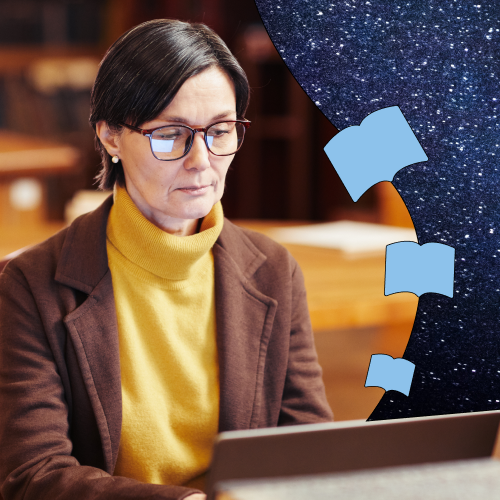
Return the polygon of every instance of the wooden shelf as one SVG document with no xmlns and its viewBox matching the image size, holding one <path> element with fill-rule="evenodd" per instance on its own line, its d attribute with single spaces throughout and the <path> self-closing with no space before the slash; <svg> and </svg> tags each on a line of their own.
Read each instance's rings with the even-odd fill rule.
<svg viewBox="0 0 500 500">
<path fill-rule="evenodd" d="M 104 55 L 104 51 L 94 46 L 86 46 L 52 45 L 40 46 L 22 46 L 0 47 L 0 75 L 17 75 L 22 74 L 27 67 L 38 60 L 44 58 L 62 59 L 88 57 L 96 57 L 100 58 Z"/>
</svg>

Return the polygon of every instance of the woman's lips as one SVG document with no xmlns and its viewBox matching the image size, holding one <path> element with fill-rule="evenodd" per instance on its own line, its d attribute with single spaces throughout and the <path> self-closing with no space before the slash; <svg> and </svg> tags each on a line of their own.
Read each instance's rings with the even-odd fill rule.
<svg viewBox="0 0 500 500">
<path fill-rule="evenodd" d="M 184 193 L 195 196 L 198 195 L 202 195 L 206 193 L 211 186 L 212 185 L 207 185 L 203 186 L 190 186 L 182 188 L 178 188 L 178 190 Z"/>
</svg>

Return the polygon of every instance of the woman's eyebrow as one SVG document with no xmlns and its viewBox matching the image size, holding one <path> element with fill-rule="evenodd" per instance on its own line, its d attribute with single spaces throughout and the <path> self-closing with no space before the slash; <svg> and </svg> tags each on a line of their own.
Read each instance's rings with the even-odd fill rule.
<svg viewBox="0 0 500 500">
<path fill-rule="evenodd" d="M 158 117 L 163 121 L 172 122 L 185 124 L 190 123 L 188 122 L 190 121 L 185 118 L 181 117 L 175 117 L 168 116 L 164 117 Z M 223 118 L 226 118 L 231 115 L 236 115 L 236 111 L 234 110 L 229 110 L 231 111 L 227 111 L 217 114 L 216 116 L 212 117 L 211 122 L 213 122 Z"/>
</svg>

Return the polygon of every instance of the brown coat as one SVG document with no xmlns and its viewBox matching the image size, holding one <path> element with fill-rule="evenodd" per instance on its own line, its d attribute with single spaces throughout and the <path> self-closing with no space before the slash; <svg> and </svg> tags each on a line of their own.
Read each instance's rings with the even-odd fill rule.
<svg viewBox="0 0 500 500">
<path fill-rule="evenodd" d="M 144 484 L 131 479 L 112 476 L 118 452 L 121 428 L 121 389 L 117 327 L 113 291 L 106 250 L 106 222 L 112 202 L 110 197 L 99 209 L 76 220 L 70 227 L 11 261 L 0 275 L 0 485 L 4 500 L 155 499 L 180 499 L 196 491 L 182 487 Z M 314 347 L 301 271 L 287 251 L 264 236 L 237 227 L 226 220 L 221 234 L 214 247 L 217 336 L 220 370 L 220 431 L 327 421 L 331 419 Z"/>
</svg>

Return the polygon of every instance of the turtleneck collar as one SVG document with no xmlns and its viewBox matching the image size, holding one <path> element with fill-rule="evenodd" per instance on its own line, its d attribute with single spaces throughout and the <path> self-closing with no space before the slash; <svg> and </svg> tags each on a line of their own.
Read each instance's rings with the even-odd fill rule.
<svg viewBox="0 0 500 500">
<path fill-rule="evenodd" d="M 221 203 L 216 203 L 210 212 L 203 220 L 199 233 L 183 237 L 172 235 L 162 230 L 146 219 L 131 199 L 125 188 L 117 187 L 114 194 L 114 203 L 111 209 L 107 225 L 107 236 L 109 241 L 125 258 L 141 268 L 162 278 L 172 280 L 184 280 L 198 272 L 202 258 L 208 254 L 221 232 L 223 225 L 223 213 Z"/>
</svg>

